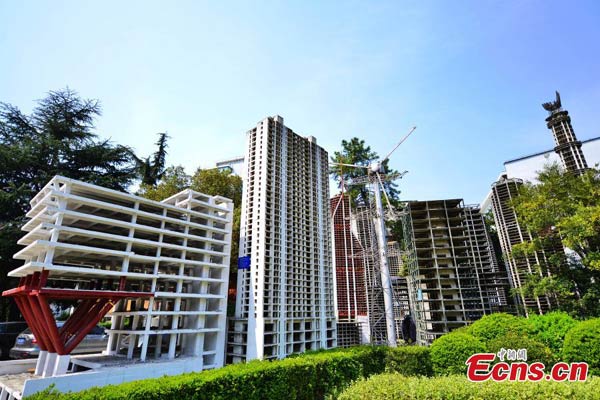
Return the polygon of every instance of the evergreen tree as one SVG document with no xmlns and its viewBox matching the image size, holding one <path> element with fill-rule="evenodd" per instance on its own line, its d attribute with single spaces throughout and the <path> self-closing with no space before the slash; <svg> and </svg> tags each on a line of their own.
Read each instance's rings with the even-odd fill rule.
<svg viewBox="0 0 600 400">
<path fill-rule="evenodd" d="M 7 273 L 20 264 L 11 258 L 21 247 L 15 243 L 24 234 L 19 230 L 25 221 L 25 214 L 30 207 L 29 202 L 34 195 L 42 189 L 53 176 L 61 175 L 118 190 L 125 190 L 136 176 L 130 158 L 131 150 L 123 146 L 115 145 L 108 140 L 99 140 L 95 132 L 94 120 L 102 113 L 98 100 L 83 99 L 69 88 L 50 92 L 46 97 L 38 101 L 31 115 L 26 115 L 13 105 L 0 102 L 0 291 L 15 285 L 15 281 L 7 278 Z M 0 297 L 0 321 L 18 317 L 13 302 Z"/>
<path fill-rule="evenodd" d="M 356 168 L 338 165 L 332 165 L 330 168 L 330 174 L 338 184 L 338 188 L 342 189 L 343 182 L 345 192 L 350 198 L 351 202 L 355 205 L 368 205 L 372 199 L 370 198 L 371 194 L 368 185 L 348 185 L 355 179 L 366 176 L 369 171 L 365 168 Z M 344 140 L 341 141 L 342 151 L 336 151 L 331 159 L 332 163 L 338 163 L 367 166 L 373 161 L 379 158 L 377 153 L 371 150 L 370 146 L 366 145 L 364 140 L 354 137 L 348 141 Z M 399 191 L 396 184 L 392 181 L 383 181 L 384 187 L 393 208 L 397 210 L 402 207 L 399 197 Z M 401 221 L 385 221 L 390 231 L 392 238 L 398 242 L 402 242 L 403 231 Z M 397 172 L 389 167 L 387 159 L 381 166 L 381 174 L 392 174 Z M 388 207 L 384 198 L 384 208 Z"/>
<path fill-rule="evenodd" d="M 166 132 L 162 133 L 158 133 L 159 137 L 158 141 L 156 143 L 157 149 L 155 153 L 143 159 L 138 158 L 132 150 L 131 154 L 132 158 L 135 160 L 137 173 L 142 185 L 149 187 L 157 185 L 165 173 L 166 172 L 165 167 L 166 163 L 168 134 Z"/>
<path fill-rule="evenodd" d="M 182 166 L 171 166 L 167 168 L 157 184 L 153 185 L 142 183 L 138 192 L 137 195 L 156 201 L 161 201 L 185 189 L 190 187 L 191 181 L 191 177 L 186 174 Z"/>
<path fill-rule="evenodd" d="M 337 165 L 330 166 L 330 173 L 341 190 L 343 181 L 345 187 L 345 191 L 350 197 L 353 203 L 364 205 L 369 203 L 369 188 L 365 185 L 348 185 L 352 180 L 367 175 L 368 170 L 363 168 L 355 168 Z M 342 151 L 336 151 L 331 159 L 333 163 L 338 163 L 367 166 L 378 157 L 377 153 L 371 150 L 370 146 L 366 145 L 364 140 L 354 137 L 350 141 L 342 140 Z M 395 183 L 388 181 L 383 184 L 391 201 L 393 202 L 398 200 L 399 192 Z M 389 168 L 388 159 L 382 164 L 381 171 L 384 175 L 398 172 Z"/>
</svg>

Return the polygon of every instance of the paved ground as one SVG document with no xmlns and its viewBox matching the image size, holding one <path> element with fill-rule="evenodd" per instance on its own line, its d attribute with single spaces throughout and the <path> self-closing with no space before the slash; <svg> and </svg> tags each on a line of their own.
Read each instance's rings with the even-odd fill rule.
<svg viewBox="0 0 600 400">
<path fill-rule="evenodd" d="M 0 383 L 6 387 L 10 388 L 10 389 L 19 393 L 22 393 L 25 381 L 31 379 L 39 379 L 39 376 L 34 376 L 33 373 L 20 373 L 18 374 L 4 375 L 0 375 Z"/>
</svg>

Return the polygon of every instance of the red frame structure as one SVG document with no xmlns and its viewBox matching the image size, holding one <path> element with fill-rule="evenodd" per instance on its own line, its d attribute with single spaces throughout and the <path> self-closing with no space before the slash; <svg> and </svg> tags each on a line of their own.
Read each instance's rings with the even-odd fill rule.
<svg viewBox="0 0 600 400">
<path fill-rule="evenodd" d="M 155 296 L 151 293 L 145 292 L 124 292 L 126 279 L 123 275 L 119 280 L 119 291 L 64 289 L 45 287 L 49 273 L 48 269 L 21 277 L 19 287 L 2 292 L 2 296 L 13 297 L 17 304 L 24 318 L 37 340 L 41 350 L 60 355 L 68 355 L 85 337 L 118 301 L 125 298 L 149 298 Z M 58 329 L 49 304 L 54 299 L 80 300 L 73 313 L 62 326 Z"/>
</svg>

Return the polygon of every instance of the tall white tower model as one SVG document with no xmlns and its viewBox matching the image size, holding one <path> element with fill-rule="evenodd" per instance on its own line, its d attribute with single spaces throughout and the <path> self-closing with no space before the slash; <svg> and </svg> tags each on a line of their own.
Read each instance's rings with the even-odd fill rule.
<svg viewBox="0 0 600 400">
<path fill-rule="evenodd" d="M 256 127 L 247 132 L 246 167 L 243 196 L 240 241 L 240 264 L 238 273 L 235 317 L 230 324 L 228 361 L 235 362 L 246 360 L 283 358 L 291 354 L 336 346 L 334 291 L 334 279 L 331 256 L 329 209 L 328 153 L 317 145 L 314 137 L 301 137 L 283 124 L 283 117 L 267 117 L 258 123 Z"/>
</svg>

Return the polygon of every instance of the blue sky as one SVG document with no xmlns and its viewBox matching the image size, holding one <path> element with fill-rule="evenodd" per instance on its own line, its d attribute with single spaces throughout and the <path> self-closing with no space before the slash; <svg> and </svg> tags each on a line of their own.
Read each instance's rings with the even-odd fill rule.
<svg viewBox="0 0 600 400">
<path fill-rule="evenodd" d="M 27 111 L 48 91 L 69 86 L 84 97 L 101 99 L 104 114 L 97 122 L 99 135 L 133 147 L 142 155 L 152 152 L 156 132 L 167 130 L 171 136 L 169 163 L 184 165 L 190 173 L 198 166 L 211 167 L 216 160 L 243 154 L 245 132 L 265 116 L 280 114 L 297 133 L 314 136 L 331 153 L 339 148 L 341 140 L 359 136 L 383 156 L 413 124 L 419 128 L 394 156 L 390 166 L 411 172 L 400 182 L 403 199 L 465 198 L 467 204 L 481 201 L 502 169 L 503 161 L 553 147 L 541 103 L 553 99 L 555 89 L 559 89 L 579 140 L 600 136 L 600 1 L 514 1 L 272 2 L 30 1 L 0 2 L 0 101 L 12 103 Z"/>
</svg>

